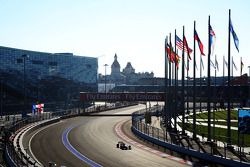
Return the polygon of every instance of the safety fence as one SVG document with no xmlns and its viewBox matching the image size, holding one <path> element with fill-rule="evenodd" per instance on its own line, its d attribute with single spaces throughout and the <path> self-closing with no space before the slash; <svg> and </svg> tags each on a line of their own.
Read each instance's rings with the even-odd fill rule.
<svg viewBox="0 0 250 167">
<path fill-rule="evenodd" d="M 184 155 L 194 157 L 202 160 L 206 162 L 228 166 L 249 166 L 250 164 L 245 162 L 234 160 L 225 156 L 212 155 L 212 154 L 207 152 L 198 145 L 201 142 L 194 141 L 198 147 L 194 148 L 193 148 L 189 146 L 193 144 L 187 143 L 191 141 L 190 140 L 186 140 L 189 136 L 182 136 L 177 133 L 179 132 L 168 132 L 162 128 L 155 127 L 145 122 L 145 117 L 146 113 L 145 109 L 140 111 L 134 112 L 132 115 L 132 132 L 137 136 L 143 139 L 161 147 L 181 154 L 182 155 Z M 187 142 L 181 142 L 181 140 L 185 140 Z M 153 115 L 155 114 L 150 114 Z"/>
<path fill-rule="evenodd" d="M 78 108 L 74 109 L 63 110 L 59 110 L 54 112 L 48 112 L 40 113 L 36 115 L 28 114 L 27 118 L 21 119 L 20 115 L 5 116 L 6 121 L 5 121 L 2 138 L 3 143 L 4 147 L 3 149 L 4 155 L 5 160 L 8 165 L 13 167 L 28 166 L 41 167 L 39 166 L 43 166 L 37 162 L 31 157 L 29 156 L 27 148 L 22 147 L 22 140 L 25 134 L 29 131 L 33 131 L 44 126 L 57 122 L 61 119 L 65 119 L 78 116 L 92 113 L 101 112 L 118 108 L 127 107 L 138 103 L 120 103 L 118 104 L 109 104 L 105 106 L 103 105 L 97 105 L 82 109 Z"/>
</svg>

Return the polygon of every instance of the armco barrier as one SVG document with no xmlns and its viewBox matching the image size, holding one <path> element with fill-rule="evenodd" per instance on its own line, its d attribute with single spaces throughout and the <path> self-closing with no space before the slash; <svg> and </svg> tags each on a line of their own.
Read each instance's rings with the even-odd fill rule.
<svg viewBox="0 0 250 167">
<path fill-rule="evenodd" d="M 199 159 L 205 160 L 205 161 L 223 165 L 227 166 L 231 166 L 233 167 L 237 166 L 244 167 L 249 167 L 250 165 L 249 163 L 246 163 L 229 159 L 217 156 L 213 156 L 207 153 L 202 153 L 198 151 L 190 149 L 187 149 L 178 145 L 173 144 L 160 140 L 159 139 L 146 134 L 138 130 L 135 125 L 138 123 L 134 122 L 133 121 L 132 125 L 131 129 L 134 134 L 139 137 L 150 142 L 159 146 L 161 146 L 170 150 L 183 154 L 198 158 Z M 136 114 L 132 119 L 134 121 L 138 121 L 139 119 L 136 118 Z"/>
<path fill-rule="evenodd" d="M 20 166 L 20 163 L 24 165 L 32 166 L 39 167 L 41 166 L 27 154 L 26 153 L 22 144 L 22 140 L 25 134 L 30 133 L 30 132 L 47 125 L 55 123 L 59 121 L 60 121 L 60 117 L 56 117 L 58 118 L 53 118 L 49 120 L 44 120 L 39 123 L 39 122 L 34 123 L 34 125 L 32 125 L 29 127 L 25 128 L 21 131 L 18 132 L 22 134 L 17 134 L 14 140 L 13 141 L 13 148 L 10 149 L 6 148 L 5 151 L 5 158 L 9 166 L 11 166 L 15 167 Z M 10 154 L 14 154 L 20 158 L 22 162 L 18 161 L 20 162 L 17 164 Z M 10 148 L 12 146 L 5 146 Z M 9 151 L 15 151 L 11 153 Z"/>
<path fill-rule="evenodd" d="M 40 117 L 22 120 L 17 121 L 12 123 L 8 126 L 7 127 L 8 134 L 6 138 L 8 138 L 8 142 L 6 139 L 6 143 L 4 153 L 5 160 L 9 166 L 13 167 L 26 166 L 28 161 L 28 166 L 31 166 L 36 167 L 41 166 L 36 162 L 27 154 L 26 153 L 23 147 L 21 147 L 22 143 L 22 139 L 25 135 L 42 127 L 51 124 L 55 123 L 61 120 L 62 119 L 67 119 L 73 117 L 84 115 L 84 113 L 76 112 L 69 110 L 64 110 L 66 111 L 55 112 L 57 113 L 46 114 L 45 117 Z M 94 113 L 106 111 L 114 109 L 137 105 L 137 103 L 129 103 L 129 104 L 118 106 L 116 106 L 96 111 L 96 110 L 91 109 L 87 109 L 86 112 L 89 113 Z M 15 141 L 19 141 L 17 142 L 14 147 L 14 140 L 15 136 L 16 135 L 24 129 L 27 128 L 26 125 L 35 122 L 39 121 L 40 120 L 44 120 L 42 121 L 36 125 L 31 127 L 26 130 L 20 135 L 18 135 L 18 140 L 16 139 Z M 15 133 L 14 137 L 13 135 L 12 137 L 11 133 Z M 56 118 L 54 117 L 57 116 Z"/>
</svg>

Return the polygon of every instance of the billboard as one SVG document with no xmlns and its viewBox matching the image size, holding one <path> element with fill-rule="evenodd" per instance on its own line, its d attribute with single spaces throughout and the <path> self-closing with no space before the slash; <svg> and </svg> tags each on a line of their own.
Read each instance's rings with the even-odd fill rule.
<svg viewBox="0 0 250 167">
<path fill-rule="evenodd" d="M 240 134 L 250 134 L 250 108 L 248 109 L 238 109 L 238 130 Z"/>
<path fill-rule="evenodd" d="M 154 93 L 156 92 L 151 92 L 143 93 L 145 92 L 131 93 L 94 93 L 80 92 L 80 99 L 82 102 L 87 101 L 164 101 L 165 99 L 165 93 L 160 92 Z"/>
</svg>

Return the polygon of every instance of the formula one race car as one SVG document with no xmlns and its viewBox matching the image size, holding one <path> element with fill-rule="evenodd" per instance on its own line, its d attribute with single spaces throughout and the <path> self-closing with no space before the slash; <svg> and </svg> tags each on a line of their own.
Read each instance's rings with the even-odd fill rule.
<svg viewBox="0 0 250 167">
<path fill-rule="evenodd" d="M 121 149 L 122 150 L 131 150 L 131 146 L 124 143 L 125 142 L 119 141 L 116 146 L 116 147 Z"/>
</svg>

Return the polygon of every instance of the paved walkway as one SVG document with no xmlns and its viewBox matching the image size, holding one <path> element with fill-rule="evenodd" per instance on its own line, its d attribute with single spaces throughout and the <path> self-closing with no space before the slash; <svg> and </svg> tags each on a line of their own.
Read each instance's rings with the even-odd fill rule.
<svg viewBox="0 0 250 167">
<path fill-rule="evenodd" d="M 220 128 L 227 129 L 227 126 L 225 125 L 221 125 L 215 124 L 215 125 L 216 128 Z M 208 126 L 208 123 L 199 122 L 199 125 L 206 126 Z M 232 127 L 231 125 L 231 129 L 234 130 L 238 130 L 238 127 Z M 214 124 L 211 123 L 211 126 L 212 128 Z"/>
<path fill-rule="evenodd" d="M 227 129 L 227 126 L 221 125 L 219 125 L 215 124 L 215 127 L 226 129 Z M 244 152 L 246 153 L 250 153 L 250 147 L 244 147 Z M 217 140 L 217 145 L 222 147 L 224 146 L 224 142 L 218 141 Z M 185 132 L 189 135 L 187 136 L 193 136 L 193 133 L 191 132 L 186 130 Z M 182 131 L 182 129 L 177 123 L 177 130 Z M 236 151 L 239 147 L 237 145 L 232 145 Z M 200 124 L 204 126 L 208 126 L 208 124 L 206 123 L 201 123 L 200 121 Z M 238 127 L 231 127 L 232 130 L 238 130 Z M 202 141 L 202 136 L 198 135 L 197 136 L 200 140 L 201 141 Z M 239 122 L 236 120 L 231 120 L 231 122 Z M 178 121 L 176 122 L 180 122 L 180 118 L 176 120 Z M 206 141 L 207 139 L 205 136 L 203 139 Z M 207 121 L 206 119 L 199 119 L 201 120 L 205 121 L 203 120 Z M 211 124 L 211 127 L 213 127 L 213 124 Z M 202 112 L 197 112 L 197 114 L 200 113 Z M 226 120 L 221 120 L 224 121 L 226 122 Z M 192 119 L 188 119 L 191 120 L 192 122 Z M 192 115 L 192 113 L 189 114 Z M 173 118 L 172 121 L 174 121 Z M 202 111 L 205 112 L 207 111 Z M 187 114 L 186 116 L 188 116 Z"/>
<path fill-rule="evenodd" d="M 161 122 L 161 118 L 153 117 L 152 116 L 151 126 L 162 129 L 160 122 Z M 205 119 L 197 119 L 195 120 L 200 121 L 199 124 L 199 125 L 208 126 L 208 123 L 201 121 L 208 121 Z M 216 129 L 217 128 L 220 128 L 227 129 L 227 126 L 225 125 L 219 125 L 215 124 Z M 217 145 L 220 147 L 224 147 L 224 145 L 225 143 L 221 141 L 217 141 Z M 244 147 L 243 151 L 248 154 L 249 152 L 250 154 L 250 147 Z M 198 135 L 197 136 L 200 140 L 201 141 L 207 141 L 207 139 L 206 137 L 202 138 L 202 136 Z M 188 136 L 193 136 L 193 133 L 189 131 L 186 130 L 185 132 L 186 132 Z M 182 129 L 177 123 L 177 130 L 182 131 Z M 232 145 L 236 151 L 239 147 L 237 145 Z M 228 122 L 225 120 L 219 119 L 218 122 Z M 232 130 L 238 130 L 238 127 L 231 127 Z M 181 115 L 178 119 L 177 117 L 177 122 L 181 122 Z M 231 120 L 231 122 L 238 122 L 238 120 Z M 206 112 L 208 111 L 204 111 L 202 112 L 197 112 L 197 114 Z M 187 119 L 191 122 L 192 122 L 192 119 Z M 188 114 L 190 115 L 185 115 L 187 116 L 192 115 L 192 113 Z M 213 124 L 211 124 L 211 127 L 213 127 Z M 173 118 L 172 121 L 174 121 Z"/>
<path fill-rule="evenodd" d="M 226 120 L 220 119 L 215 119 L 216 122 L 228 122 Z M 196 121 L 201 121 L 199 122 L 206 121 L 207 121 L 207 119 L 196 119 Z M 231 122 L 238 122 L 238 120 L 231 120 Z M 192 121 L 194 119 L 189 119 L 187 120 Z"/>
</svg>

